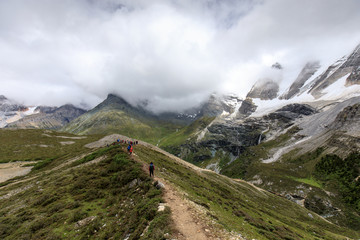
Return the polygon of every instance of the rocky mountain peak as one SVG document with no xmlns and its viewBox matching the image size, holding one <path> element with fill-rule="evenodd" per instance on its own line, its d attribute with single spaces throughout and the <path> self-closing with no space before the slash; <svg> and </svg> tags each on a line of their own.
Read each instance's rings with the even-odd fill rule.
<svg viewBox="0 0 360 240">
<path fill-rule="evenodd" d="M 271 67 L 274 69 L 278 69 L 279 70 L 283 69 L 282 65 L 279 63 L 278 62 L 274 63 Z"/>
<path fill-rule="evenodd" d="M 314 74 L 320 67 L 320 63 L 317 61 L 307 62 L 306 64 L 301 71 L 294 82 L 293 82 L 288 91 L 283 94 L 280 98 L 281 99 L 286 99 L 286 100 L 290 99 L 300 92 L 300 90 L 304 85 L 306 81 L 310 79 L 310 77 L 314 75 Z"/>
<path fill-rule="evenodd" d="M 225 112 L 225 113 L 230 114 L 234 112 L 236 107 L 242 100 L 236 96 L 234 95 L 221 95 L 213 94 L 209 97 L 208 101 L 203 104 L 200 111 L 200 115 L 203 116 L 217 116 Z"/>
<path fill-rule="evenodd" d="M 0 95 L 0 102 L 6 100 L 8 99 L 3 95 Z"/>
<path fill-rule="evenodd" d="M 314 80 L 309 91 L 315 98 L 320 98 L 323 94 L 323 90 L 335 82 L 348 74 L 349 74 L 346 80 L 346 87 L 355 84 L 360 84 L 360 45 L 358 45 L 352 53 L 348 57 L 344 57 L 340 59 L 332 65 L 322 74 L 315 79 Z"/>
<path fill-rule="evenodd" d="M 274 81 L 271 79 L 261 79 L 257 82 L 256 82 L 248 94 L 247 94 L 246 98 L 258 98 L 262 100 L 271 100 L 277 97 L 279 90 L 279 84 Z"/>
</svg>

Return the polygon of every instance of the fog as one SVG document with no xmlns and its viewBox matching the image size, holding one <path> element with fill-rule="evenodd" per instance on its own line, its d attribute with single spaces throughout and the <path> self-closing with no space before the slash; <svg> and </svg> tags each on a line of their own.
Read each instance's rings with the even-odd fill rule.
<svg viewBox="0 0 360 240">
<path fill-rule="evenodd" d="M 283 66 L 282 74 L 278 78 L 282 89 L 289 87 L 307 61 L 320 61 L 321 66 L 327 66 L 346 54 L 350 53 L 360 42 L 360 31 L 358 25 L 360 21 L 360 1 L 356 0 L 341 1 L 335 0 L 222 0 L 174 0 L 170 1 L 162 0 L 149 1 L 145 0 L 80 0 L 76 1 L 68 0 L 57 1 L 53 0 L 14 0 L 0 2 L 0 94 L 29 105 L 60 105 L 68 103 L 87 108 L 93 107 L 105 99 L 108 93 L 118 94 L 134 105 L 146 99 L 149 103 L 149 108 L 155 112 L 168 111 L 180 111 L 198 104 L 214 92 L 221 93 L 234 93 L 244 97 L 256 81 L 271 74 L 271 64 L 278 62 Z"/>
</svg>

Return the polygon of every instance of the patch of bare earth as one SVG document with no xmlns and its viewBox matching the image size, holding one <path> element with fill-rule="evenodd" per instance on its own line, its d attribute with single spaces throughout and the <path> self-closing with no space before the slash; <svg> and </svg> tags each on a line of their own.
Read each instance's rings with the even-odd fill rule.
<svg viewBox="0 0 360 240">
<path fill-rule="evenodd" d="M 59 143 L 62 145 L 70 145 L 76 143 L 73 141 L 64 141 Z"/>
<path fill-rule="evenodd" d="M 31 170 L 32 167 L 25 167 L 24 165 L 30 164 L 36 162 L 13 162 L 9 163 L 6 163 L 0 164 L 0 183 L 3 182 L 4 182 L 10 179 L 18 176 L 22 176 L 28 174 Z"/>
</svg>

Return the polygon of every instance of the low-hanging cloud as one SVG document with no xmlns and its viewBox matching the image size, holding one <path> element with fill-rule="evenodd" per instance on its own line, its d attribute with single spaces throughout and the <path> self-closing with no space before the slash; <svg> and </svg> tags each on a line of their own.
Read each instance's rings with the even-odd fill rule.
<svg viewBox="0 0 360 240">
<path fill-rule="evenodd" d="M 273 63 L 280 62 L 283 66 L 282 82 L 285 87 L 290 85 L 307 61 L 319 60 L 323 66 L 330 64 L 343 55 L 349 53 L 360 41 L 360 33 L 358 29 L 360 2 L 356 0 L 341 1 L 333 0 L 244 0 L 240 1 L 230 0 L 219 1 L 215 0 L 148 1 L 144 0 L 81 0 L 77 1 L 65 0 L 61 1 L 43 0 L 30 1 L 22 0 L 0 1 L 0 74 L 1 94 L 28 104 L 62 105 L 69 102 L 79 106 L 92 107 L 104 99 L 108 93 L 116 93 L 135 105 L 139 101 L 148 100 L 150 109 L 156 112 L 170 110 L 180 111 L 198 104 L 213 92 L 225 93 L 230 91 L 244 97 L 256 80 L 260 78 Z"/>
</svg>

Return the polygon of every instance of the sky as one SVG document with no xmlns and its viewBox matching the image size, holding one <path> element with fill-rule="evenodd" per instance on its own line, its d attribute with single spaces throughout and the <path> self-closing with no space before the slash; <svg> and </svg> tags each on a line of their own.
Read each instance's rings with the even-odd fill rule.
<svg viewBox="0 0 360 240">
<path fill-rule="evenodd" d="M 68 103 L 87 108 L 92 108 L 105 99 L 109 93 L 119 95 L 134 105 L 147 100 L 149 109 L 155 112 L 170 111 L 180 111 L 198 105 L 212 93 L 233 93 L 244 98 L 256 81 L 272 74 L 271 65 L 278 61 L 284 69 L 276 77 L 283 90 L 287 88 L 308 61 L 319 61 L 322 66 L 328 66 L 344 55 L 349 54 L 360 42 L 360 1 L 356 0 L 89 0 L 12 0 L 0 2 L 0 94 L 28 105 L 47 105 L 58 106 Z"/>
</svg>

